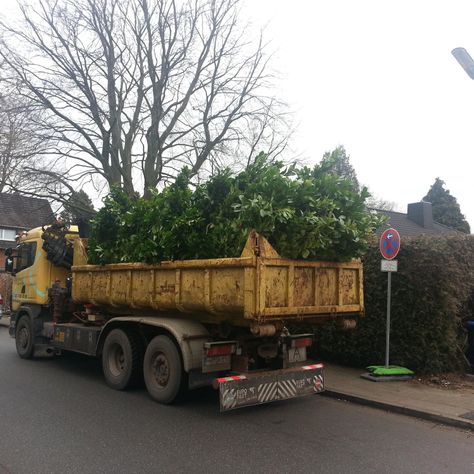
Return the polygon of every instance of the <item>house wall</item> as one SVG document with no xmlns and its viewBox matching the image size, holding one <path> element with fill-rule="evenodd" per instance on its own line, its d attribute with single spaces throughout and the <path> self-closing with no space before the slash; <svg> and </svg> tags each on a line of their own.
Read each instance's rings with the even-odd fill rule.
<svg viewBox="0 0 474 474">
<path fill-rule="evenodd" d="M 12 282 L 12 275 L 8 274 L 1 270 L 0 275 L 0 293 L 3 298 L 4 306 L 4 310 L 9 310 L 11 307 Z"/>
<path fill-rule="evenodd" d="M 5 253 L 5 249 L 1 249 L 0 247 L 0 272 L 2 272 L 5 268 L 5 262 L 6 258 Z"/>
<path fill-rule="evenodd" d="M 5 253 L 5 249 L 0 249 L 0 294 L 3 298 L 4 304 L 4 310 L 9 310 L 11 307 L 12 281 L 12 275 L 5 273 L 5 262 L 6 258 Z"/>
</svg>

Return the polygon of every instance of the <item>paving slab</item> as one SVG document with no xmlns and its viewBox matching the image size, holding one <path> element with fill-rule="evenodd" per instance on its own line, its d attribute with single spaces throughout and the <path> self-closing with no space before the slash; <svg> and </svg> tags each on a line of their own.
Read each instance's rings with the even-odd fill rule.
<svg viewBox="0 0 474 474">
<path fill-rule="evenodd" d="M 10 323 L 10 317 L 4 316 L 0 318 L 0 326 L 2 326 L 9 327 Z"/>
<path fill-rule="evenodd" d="M 374 383 L 360 377 L 364 370 L 344 367 L 338 365 L 325 363 L 325 373 L 326 395 L 409 415 L 472 430 L 474 430 L 474 410 L 474 389 L 467 388 L 451 389 L 444 389 L 433 387 L 410 381 L 393 381 L 389 383 Z"/>
</svg>

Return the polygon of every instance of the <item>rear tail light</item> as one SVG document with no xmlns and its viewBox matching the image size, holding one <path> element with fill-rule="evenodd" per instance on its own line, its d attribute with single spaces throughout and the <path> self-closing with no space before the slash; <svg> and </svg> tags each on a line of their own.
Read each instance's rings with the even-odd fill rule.
<svg viewBox="0 0 474 474">
<path fill-rule="evenodd" d="M 313 338 L 309 336 L 304 336 L 302 337 L 292 338 L 291 345 L 292 348 L 299 348 L 311 346 L 313 342 Z"/>
<path fill-rule="evenodd" d="M 208 342 L 204 343 L 202 362 L 202 372 L 207 373 L 223 371 L 227 371 L 231 369 L 232 365 L 232 354 L 235 354 L 237 347 L 237 341 L 218 341 L 216 342 Z"/>
<path fill-rule="evenodd" d="M 231 343 L 223 342 L 216 343 L 205 343 L 204 348 L 206 357 L 212 357 L 230 355 L 235 353 L 236 347 L 235 341 Z"/>
<path fill-rule="evenodd" d="M 0 298 L 0 305 L 3 305 L 4 303 L 3 298 Z"/>
</svg>

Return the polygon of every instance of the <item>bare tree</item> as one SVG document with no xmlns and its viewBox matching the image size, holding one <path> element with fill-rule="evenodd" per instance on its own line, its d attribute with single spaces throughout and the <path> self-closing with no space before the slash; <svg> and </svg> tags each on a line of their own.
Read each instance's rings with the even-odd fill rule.
<svg viewBox="0 0 474 474">
<path fill-rule="evenodd" d="M 20 82 L 25 97 L 47 111 L 35 125 L 51 145 L 48 155 L 53 159 L 59 157 L 68 172 L 62 178 L 79 182 L 92 175 L 100 176 L 110 185 L 120 185 L 130 194 L 142 187 L 145 194 L 174 177 L 185 164 L 195 175 L 208 167 L 220 166 L 226 157 L 241 154 L 244 165 L 250 153 L 262 150 L 276 155 L 285 148 L 288 136 L 284 127 L 285 115 L 280 113 L 282 104 L 270 94 L 272 78 L 268 71 L 268 59 L 262 37 L 254 44 L 248 40 L 238 21 L 238 0 L 38 0 L 35 6 L 20 4 L 24 25 L 16 27 L 3 22 L 0 56 L 8 67 L 8 78 Z"/>
<path fill-rule="evenodd" d="M 55 160 L 48 160 L 49 149 L 55 145 L 47 140 L 37 127 L 43 113 L 43 109 L 32 103 L 24 100 L 18 88 L 2 88 L 0 92 L 0 192 L 21 192 L 22 194 L 40 197 L 55 201 L 59 204 L 63 204 L 69 201 L 76 189 L 64 178 L 66 174 L 63 167 Z"/>
<path fill-rule="evenodd" d="M 37 167 L 38 155 L 44 149 L 45 143 L 41 138 L 37 136 L 33 127 L 30 119 L 35 113 L 29 105 L 30 104 L 20 103 L 14 99 L 12 95 L 4 92 L 0 97 L 0 192 L 16 189 L 21 187 L 25 178 L 24 172 L 26 167 Z"/>
<path fill-rule="evenodd" d="M 371 195 L 366 202 L 367 207 L 371 209 L 377 210 L 392 211 L 396 211 L 399 209 L 399 205 L 395 202 L 386 200 L 382 198 L 377 196 Z"/>
</svg>

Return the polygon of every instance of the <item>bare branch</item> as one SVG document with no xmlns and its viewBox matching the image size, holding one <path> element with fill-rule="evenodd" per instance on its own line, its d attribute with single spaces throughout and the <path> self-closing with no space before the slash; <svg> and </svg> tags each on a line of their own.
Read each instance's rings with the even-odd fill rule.
<svg viewBox="0 0 474 474">
<path fill-rule="evenodd" d="M 130 195 L 143 185 L 144 194 L 173 178 L 182 166 L 188 165 L 194 174 L 207 173 L 206 164 L 212 169 L 231 163 L 245 165 L 258 150 L 277 155 L 285 150 L 289 135 L 283 106 L 271 94 L 273 77 L 268 71 L 268 55 L 262 38 L 256 43 L 246 40 L 246 33 L 239 21 L 238 0 L 38 0 L 33 5 L 20 3 L 24 26 L 17 28 L 6 22 L 0 23 L 0 60 L 2 64 L 0 78 L 10 87 L 17 87 L 19 94 L 38 112 L 33 121 L 38 136 L 43 136 L 49 147 L 40 154 L 49 163 L 59 160 L 65 181 L 85 180 L 87 176 L 104 178 L 108 185 L 121 185 Z"/>
</svg>

